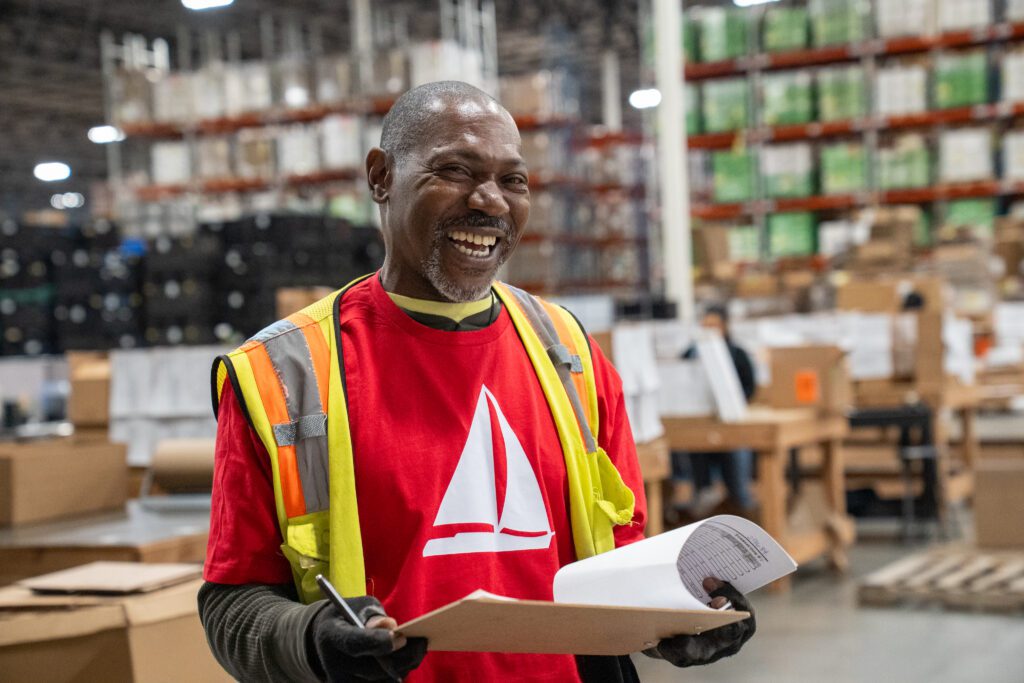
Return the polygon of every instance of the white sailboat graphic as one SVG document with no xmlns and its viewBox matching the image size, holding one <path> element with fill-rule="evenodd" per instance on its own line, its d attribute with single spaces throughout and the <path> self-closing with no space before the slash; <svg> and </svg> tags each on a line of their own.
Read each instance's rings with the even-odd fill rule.
<svg viewBox="0 0 1024 683">
<path fill-rule="evenodd" d="M 502 552 L 548 548 L 553 535 L 537 478 L 518 438 L 509 424 L 491 391 L 483 385 L 475 410 L 469 433 L 460 458 L 434 521 L 434 527 L 457 524 L 489 524 L 493 531 L 456 532 L 453 536 L 430 539 L 424 547 L 423 557 L 484 552 Z M 492 426 L 488 405 L 493 407 L 505 447 L 507 479 L 504 502 L 499 514 L 497 499 Z"/>
</svg>

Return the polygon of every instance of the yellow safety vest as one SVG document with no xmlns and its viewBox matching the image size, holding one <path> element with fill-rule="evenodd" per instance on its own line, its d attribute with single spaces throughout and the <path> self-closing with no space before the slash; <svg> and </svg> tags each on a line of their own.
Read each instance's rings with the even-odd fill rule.
<svg viewBox="0 0 1024 683">
<path fill-rule="evenodd" d="M 364 277 L 294 314 L 267 327 L 236 350 L 214 361 L 212 378 L 215 414 L 226 381 L 231 381 L 242 411 L 271 456 L 276 511 L 283 539 L 282 551 L 290 563 L 300 598 L 306 603 L 321 598 L 314 576 L 324 573 L 346 598 L 364 595 L 366 587 L 340 333 L 340 307 L 344 293 Z M 493 287 L 509 313 L 543 389 L 555 423 L 566 464 L 570 502 L 570 522 L 578 560 L 614 549 L 613 526 L 631 523 L 635 498 L 602 448 L 597 445 L 598 413 L 593 364 L 588 338 L 576 319 L 566 310 L 501 282 Z"/>
</svg>

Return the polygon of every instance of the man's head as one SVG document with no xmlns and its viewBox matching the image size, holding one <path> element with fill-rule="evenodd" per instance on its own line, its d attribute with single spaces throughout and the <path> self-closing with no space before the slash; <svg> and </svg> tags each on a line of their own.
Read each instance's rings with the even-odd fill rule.
<svg viewBox="0 0 1024 683">
<path fill-rule="evenodd" d="M 382 277 L 387 290 L 424 299 L 470 302 L 486 295 L 500 265 L 506 261 L 522 235 L 530 213 L 526 167 L 520 155 L 521 139 L 512 117 L 496 100 L 473 86 L 455 81 L 443 81 L 416 87 L 400 97 L 384 119 L 380 147 L 370 150 L 366 162 L 368 183 L 375 201 L 380 207 L 386 255 Z"/>
<path fill-rule="evenodd" d="M 723 336 L 728 336 L 728 315 L 727 310 L 723 305 L 714 304 L 708 306 L 705 310 L 701 323 L 704 328 L 716 330 Z"/>
</svg>

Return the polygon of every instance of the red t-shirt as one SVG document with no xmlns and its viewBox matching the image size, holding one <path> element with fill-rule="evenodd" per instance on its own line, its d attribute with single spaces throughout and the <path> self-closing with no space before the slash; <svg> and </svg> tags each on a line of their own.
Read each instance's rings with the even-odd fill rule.
<svg viewBox="0 0 1024 683">
<path fill-rule="evenodd" d="M 568 488 L 562 451 L 546 399 L 507 312 L 481 331 L 445 332 L 416 323 L 392 302 L 375 277 L 347 292 L 342 305 L 341 328 L 368 594 L 376 596 L 399 624 L 480 589 L 517 598 L 550 600 L 552 579 L 559 567 L 576 560 L 568 516 Z M 208 581 L 231 584 L 291 582 L 291 571 L 279 548 L 281 542 L 274 509 L 271 471 L 267 452 L 242 415 L 237 400 L 228 385 L 220 407 L 210 539 L 204 575 Z M 571 656 L 431 652 L 408 681 L 442 681 L 476 677 L 485 680 L 534 681 L 572 681 L 578 676 Z M 643 487 L 617 373 L 594 345 L 600 419 L 600 441 L 637 497 L 634 525 L 615 528 L 618 545 L 641 539 L 646 512 Z"/>
</svg>

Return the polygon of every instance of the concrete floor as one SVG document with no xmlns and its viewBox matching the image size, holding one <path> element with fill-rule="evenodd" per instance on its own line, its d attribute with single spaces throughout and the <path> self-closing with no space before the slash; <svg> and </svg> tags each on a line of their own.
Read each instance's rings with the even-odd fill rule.
<svg viewBox="0 0 1024 683">
<path fill-rule="evenodd" d="M 868 542 L 860 540 L 851 553 L 851 571 L 841 579 L 816 563 L 800 568 L 789 594 L 775 595 L 760 591 L 752 596 L 758 622 L 758 632 L 739 654 L 707 667 L 680 670 L 642 655 L 634 657 L 642 680 L 648 683 L 683 682 L 830 683 L 864 682 L 877 683 L 976 683 L 1024 683 L 1024 617 L 913 608 L 860 608 L 856 601 L 856 579 L 925 546 L 907 548 L 889 540 Z"/>
</svg>

